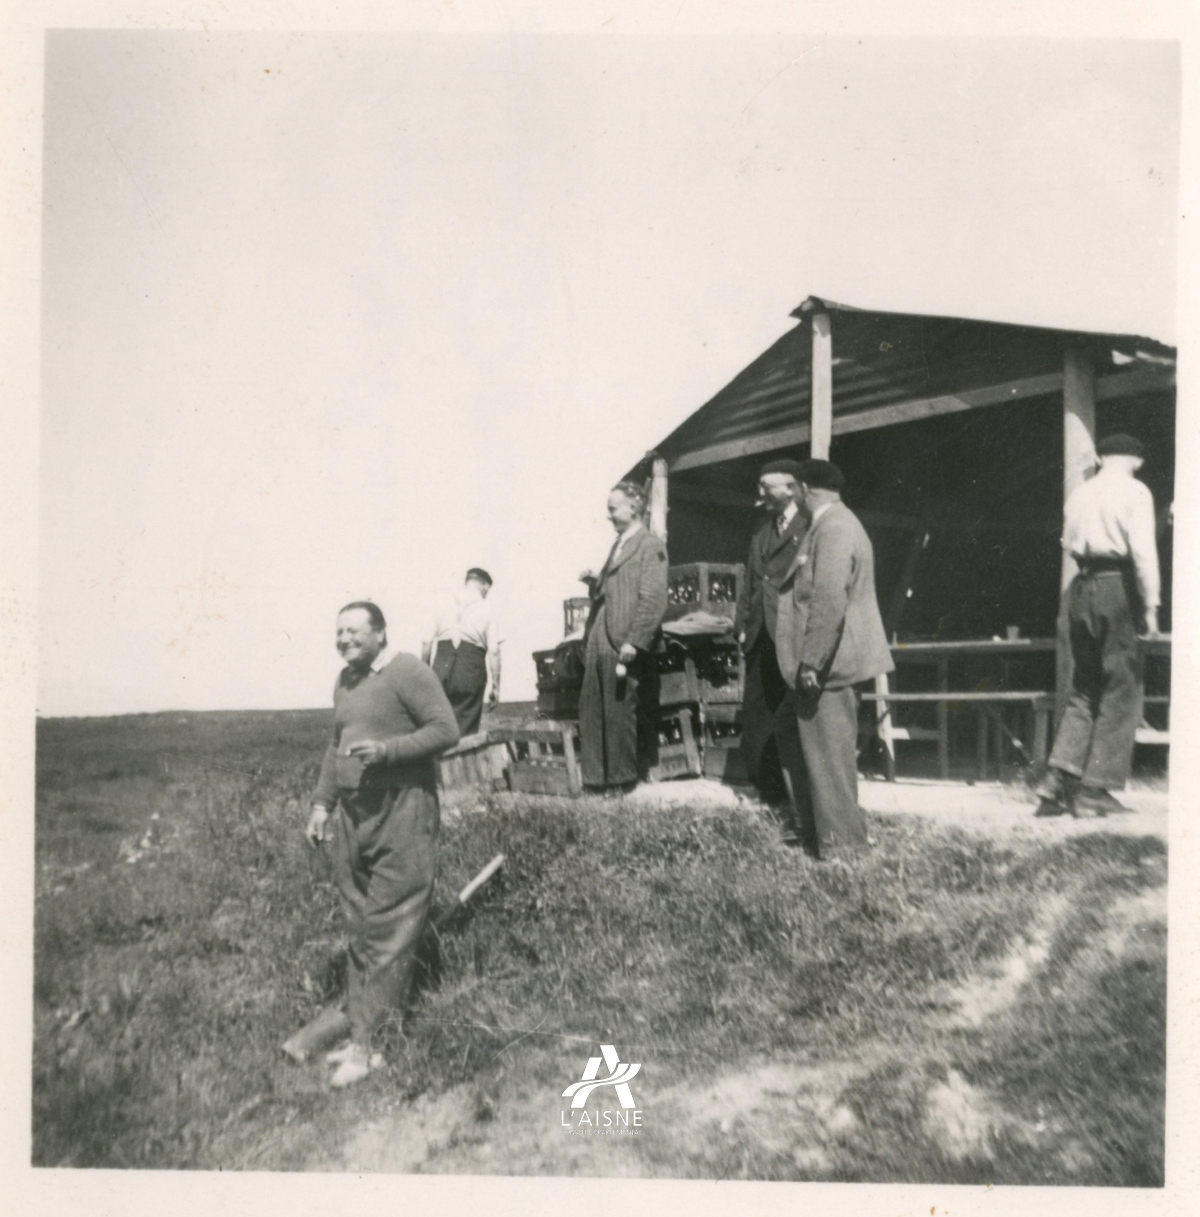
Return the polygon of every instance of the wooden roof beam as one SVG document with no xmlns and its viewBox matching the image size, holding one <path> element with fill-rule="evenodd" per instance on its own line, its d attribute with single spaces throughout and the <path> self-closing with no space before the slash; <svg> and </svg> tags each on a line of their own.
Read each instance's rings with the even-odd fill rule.
<svg viewBox="0 0 1200 1217">
<path fill-rule="evenodd" d="M 1015 380 L 955 394 L 909 400 L 854 413 L 832 416 L 832 434 L 836 436 L 1051 394 L 1062 394 L 1064 375 L 1059 372 Z M 810 442 L 811 430 L 808 421 L 793 426 L 718 444 L 683 454 L 670 461 L 671 472 L 678 472 L 806 444 Z M 1103 401 L 1143 393 L 1171 390 L 1175 385 L 1175 370 L 1156 367 L 1097 378 L 1095 385 L 1096 401 Z"/>
</svg>

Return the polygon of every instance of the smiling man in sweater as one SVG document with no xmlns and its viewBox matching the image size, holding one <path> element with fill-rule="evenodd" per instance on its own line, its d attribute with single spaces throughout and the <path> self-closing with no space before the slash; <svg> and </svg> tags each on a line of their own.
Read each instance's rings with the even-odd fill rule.
<svg viewBox="0 0 1200 1217">
<path fill-rule="evenodd" d="M 337 616 L 336 646 L 346 664 L 334 687 L 334 728 L 313 799 L 305 835 L 314 846 L 332 836 L 335 878 L 350 931 L 347 1009 L 351 1042 L 327 1058 L 338 1065 L 331 1084 L 342 1088 L 369 1074 L 372 1038 L 388 1016 L 401 1014 L 412 981 L 417 945 L 427 916 L 435 873 L 439 812 L 434 759 L 460 739 L 455 715 L 436 675 L 413 655 L 387 653 L 386 622 L 377 605 L 363 600 L 346 605 Z"/>
</svg>

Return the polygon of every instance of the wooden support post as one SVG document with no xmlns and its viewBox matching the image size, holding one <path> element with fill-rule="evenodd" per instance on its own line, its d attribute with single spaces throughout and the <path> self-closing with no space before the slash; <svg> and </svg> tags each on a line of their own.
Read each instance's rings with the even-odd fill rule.
<svg viewBox="0 0 1200 1217">
<path fill-rule="evenodd" d="M 1090 355 L 1082 349 L 1068 348 L 1064 352 L 1063 413 L 1064 462 L 1063 467 L 1063 499 L 1092 475 L 1096 466 L 1095 443 L 1095 377 Z M 1056 655 L 1056 722 L 1061 718 L 1069 693 L 1073 673 L 1065 592 L 1077 572 L 1075 562 L 1064 552 L 1062 560 Z"/>
<path fill-rule="evenodd" d="M 982 782 L 986 780 L 988 760 L 988 736 L 991 725 L 991 719 L 985 706 L 979 706 L 977 721 L 977 745 L 978 781 Z"/>
<path fill-rule="evenodd" d="M 811 406 L 810 431 L 810 456 L 828 461 L 832 434 L 832 350 L 830 318 L 828 313 L 821 312 L 812 315 Z"/>
<path fill-rule="evenodd" d="M 937 752 L 939 777 L 945 781 L 949 776 L 949 716 L 947 699 L 943 698 L 937 702 Z M 949 687 L 947 659 L 938 659 L 937 669 L 938 673 L 938 688 L 940 693 L 947 694 Z"/>
<path fill-rule="evenodd" d="M 649 505 L 649 531 L 665 544 L 667 540 L 668 486 L 668 467 L 665 459 L 657 458 L 653 460 Z"/>
</svg>

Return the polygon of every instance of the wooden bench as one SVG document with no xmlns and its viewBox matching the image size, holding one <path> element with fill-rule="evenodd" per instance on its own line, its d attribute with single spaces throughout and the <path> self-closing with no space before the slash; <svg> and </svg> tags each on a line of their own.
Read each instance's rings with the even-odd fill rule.
<svg viewBox="0 0 1200 1217">
<path fill-rule="evenodd" d="M 1054 695 L 1044 691 L 948 691 L 897 693 L 889 691 L 887 675 L 876 678 L 874 693 L 863 694 L 863 700 L 876 705 L 876 732 L 884 747 L 888 781 L 895 781 L 895 740 L 929 740 L 937 743 L 939 775 L 944 780 L 949 778 L 949 744 L 948 715 L 951 707 L 957 705 L 974 707 L 978 714 L 977 756 L 979 780 L 986 779 L 988 759 L 988 724 L 995 723 L 998 729 L 1025 758 L 1027 763 L 1036 767 L 1044 765 L 1048 755 L 1050 722 L 1054 706 Z M 892 707 L 899 704 L 924 704 L 937 706 L 939 722 L 936 729 L 893 725 Z M 1034 714 L 1033 743 L 1028 747 L 1005 723 L 1000 712 L 1001 707 L 1012 704 L 1029 706 Z"/>
</svg>

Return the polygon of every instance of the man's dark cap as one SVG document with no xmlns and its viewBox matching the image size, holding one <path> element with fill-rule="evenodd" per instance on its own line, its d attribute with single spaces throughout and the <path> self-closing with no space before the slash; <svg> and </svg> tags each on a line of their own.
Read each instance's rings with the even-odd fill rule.
<svg viewBox="0 0 1200 1217">
<path fill-rule="evenodd" d="M 485 583 L 490 587 L 493 582 L 492 578 L 488 572 L 481 568 L 470 568 L 466 573 L 466 579 L 473 579 Z"/>
<path fill-rule="evenodd" d="M 1096 447 L 1097 456 L 1122 455 L 1144 458 L 1144 447 L 1141 441 L 1137 438 L 1124 433 L 1116 433 L 1107 436 L 1100 440 Z"/>
<path fill-rule="evenodd" d="M 785 474 L 799 480 L 801 467 L 800 462 L 788 459 L 779 459 L 768 462 L 760 471 L 760 477 L 775 473 Z"/>
<path fill-rule="evenodd" d="M 841 469 L 831 462 L 816 458 L 810 458 L 801 464 L 797 479 L 811 488 L 828 490 L 841 492 L 847 484 Z"/>
</svg>

